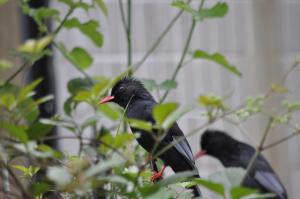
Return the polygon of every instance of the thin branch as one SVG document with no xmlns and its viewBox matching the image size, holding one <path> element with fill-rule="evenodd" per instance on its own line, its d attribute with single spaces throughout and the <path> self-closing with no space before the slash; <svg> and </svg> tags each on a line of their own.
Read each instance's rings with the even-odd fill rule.
<svg viewBox="0 0 300 199">
<path fill-rule="evenodd" d="M 131 8 L 132 10 L 132 5 L 131 0 L 127 0 L 127 23 L 128 21 L 127 28 L 127 40 L 128 52 L 127 50 L 128 56 L 127 54 L 128 60 L 127 67 L 130 67 L 132 63 L 132 50 L 131 33 L 131 29 L 132 15 Z"/>
<path fill-rule="evenodd" d="M 24 62 L 15 73 L 14 73 L 6 80 L 4 84 L 8 84 L 22 71 L 26 68 L 29 63 L 28 62 Z"/>
<path fill-rule="evenodd" d="M 293 133 L 274 142 L 263 147 L 262 150 L 263 151 L 269 149 L 278 145 L 281 144 L 281 143 L 286 141 L 294 137 L 295 136 L 299 135 L 300 133 L 300 131 L 297 131 Z"/>
<path fill-rule="evenodd" d="M 172 27 L 182 14 L 183 14 L 183 10 L 180 10 L 174 17 L 170 22 L 168 25 L 160 35 L 150 48 L 146 53 L 141 59 L 138 63 L 134 64 L 133 71 L 134 72 L 136 72 L 142 65 L 147 59 L 150 55 L 159 45 L 162 40 Z M 192 0 L 188 0 L 187 3 L 190 3 L 191 1 Z"/>
<path fill-rule="evenodd" d="M 121 17 L 123 27 L 126 33 L 127 33 L 128 29 L 127 31 L 127 24 L 125 16 L 124 9 L 123 5 L 122 0 L 118 0 L 119 6 Z"/>
<path fill-rule="evenodd" d="M 241 182 L 242 185 L 245 182 L 246 178 L 253 166 L 257 158 L 260 154 L 262 151 L 264 143 L 267 137 L 267 136 L 272 128 L 273 123 L 274 119 L 274 118 L 270 117 L 267 126 L 265 130 L 262 138 L 258 147 L 257 147 L 255 152 L 250 161 L 248 165 L 245 173 Z"/>
<path fill-rule="evenodd" d="M 62 28 L 65 23 L 69 17 L 73 12 L 75 8 L 76 7 L 70 7 L 70 8 L 65 16 L 59 25 L 53 32 L 54 35 L 58 35 L 57 34 Z"/>
<path fill-rule="evenodd" d="M 179 70 L 182 68 L 183 64 L 188 48 L 189 48 L 193 33 L 195 28 L 196 22 L 197 21 L 193 18 L 192 17 L 192 22 L 187 38 L 183 51 L 178 64 L 177 65 L 175 70 L 172 75 L 171 80 L 175 80 L 177 75 L 178 75 Z M 166 91 L 165 91 L 161 99 L 160 98 L 160 103 L 164 101 L 168 95 L 170 91 L 168 90 Z M 199 6 L 199 11 L 201 10 L 204 4 L 205 0 L 202 0 Z"/>
</svg>

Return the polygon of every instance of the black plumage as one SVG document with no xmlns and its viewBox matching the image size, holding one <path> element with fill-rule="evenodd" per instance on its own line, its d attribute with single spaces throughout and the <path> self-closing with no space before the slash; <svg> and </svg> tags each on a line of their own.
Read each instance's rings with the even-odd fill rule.
<svg viewBox="0 0 300 199">
<path fill-rule="evenodd" d="M 146 90 L 141 82 L 135 79 L 131 78 L 124 78 L 117 83 L 112 89 L 111 96 L 106 98 L 101 101 L 103 103 L 110 101 L 114 102 L 118 104 L 124 108 L 127 106 L 126 116 L 130 118 L 142 120 L 153 123 L 154 125 L 155 121 L 152 115 L 152 109 L 157 103 L 148 91 Z M 172 127 L 168 131 L 166 135 L 163 139 L 159 144 L 156 151 L 154 151 L 154 154 L 173 142 L 176 142 L 176 140 L 181 139 L 178 143 L 160 155 L 159 154 L 159 158 L 163 160 L 164 164 L 172 168 L 174 172 L 179 172 L 191 170 L 192 171 L 196 171 L 198 174 L 195 164 L 192 151 L 188 142 L 185 138 L 183 139 L 181 138 L 185 136 L 177 124 L 178 123 L 174 123 Z M 142 129 L 131 128 L 134 133 L 140 133 L 139 139 L 137 138 L 138 143 L 147 151 L 150 153 L 153 152 L 153 148 L 155 144 L 155 141 L 151 133 L 140 130 Z M 198 196 L 200 195 L 200 191 L 196 185 L 193 189 L 195 195 Z M 158 133 L 154 131 L 153 133 Z"/>
<path fill-rule="evenodd" d="M 201 137 L 200 145 L 205 154 L 212 156 L 216 158 L 226 167 L 241 167 L 246 169 L 251 159 L 255 153 L 255 149 L 251 146 L 245 143 L 240 142 L 236 140 L 224 132 L 216 130 L 206 130 Z M 277 195 L 272 199 L 287 199 L 287 193 L 285 188 L 272 168 L 265 158 L 261 155 L 258 155 L 251 169 L 243 182 L 243 186 L 254 188 L 259 190 L 263 193 L 273 193 Z"/>
</svg>

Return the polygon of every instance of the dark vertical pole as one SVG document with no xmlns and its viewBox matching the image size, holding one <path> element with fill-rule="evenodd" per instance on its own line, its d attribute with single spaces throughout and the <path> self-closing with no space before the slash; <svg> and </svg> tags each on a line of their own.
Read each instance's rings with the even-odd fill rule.
<svg viewBox="0 0 300 199">
<path fill-rule="evenodd" d="M 36 62 L 31 68 L 29 74 L 29 82 L 38 78 L 42 78 L 43 80 L 40 85 L 36 89 L 36 95 L 35 97 L 39 98 L 50 94 L 55 95 L 55 89 L 54 72 L 52 64 L 52 57 L 44 57 Z M 22 29 L 22 40 L 25 40 L 29 38 L 37 38 L 41 36 L 38 29 L 38 26 L 31 17 L 26 16 L 22 15 L 21 19 Z M 40 105 L 39 110 L 40 108 L 40 118 L 49 118 L 55 114 L 55 99 L 52 100 Z M 49 2 L 48 0 L 44 0 L 42 1 L 30 1 L 30 6 L 33 8 L 37 8 L 45 6 L 48 6 Z M 47 144 L 53 147 L 57 147 L 56 140 L 46 142 Z M 56 134 L 55 129 L 49 134 L 53 135 Z"/>
</svg>

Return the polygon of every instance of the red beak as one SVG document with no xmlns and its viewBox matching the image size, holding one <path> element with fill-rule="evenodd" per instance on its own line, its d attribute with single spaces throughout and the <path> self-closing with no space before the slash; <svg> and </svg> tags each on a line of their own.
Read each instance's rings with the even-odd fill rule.
<svg viewBox="0 0 300 199">
<path fill-rule="evenodd" d="M 201 157 L 206 154 L 206 151 L 205 150 L 201 150 L 199 151 L 195 154 L 194 159 L 197 159 Z"/>
<path fill-rule="evenodd" d="M 113 96 L 108 96 L 106 97 L 102 99 L 101 99 L 99 103 L 102 104 L 112 101 L 115 97 Z"/>
</svg>

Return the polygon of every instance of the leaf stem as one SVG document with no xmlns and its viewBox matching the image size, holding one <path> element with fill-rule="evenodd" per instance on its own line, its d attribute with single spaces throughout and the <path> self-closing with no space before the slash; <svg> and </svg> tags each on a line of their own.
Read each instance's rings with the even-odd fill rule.
<svg viewBox="0 0 300 199">
<path fill-rule="evenodd" d="M 183 13 L 183 10 L 180 10 L 174 17 L 167 26 L 164 30 L 159 36 L 157 39 L 146 53 L 141 59 L 140 61 L 135 64 L 134 63 L 133 72 L 136 72 L 142 65 L 147 59 L 150 55 L 159 45 L 162 40 L 166 35 L 175 23 Z M 190 3 L 191 1 L 192 0 L 188 0 L 187 3 Z"/>
</svg>

